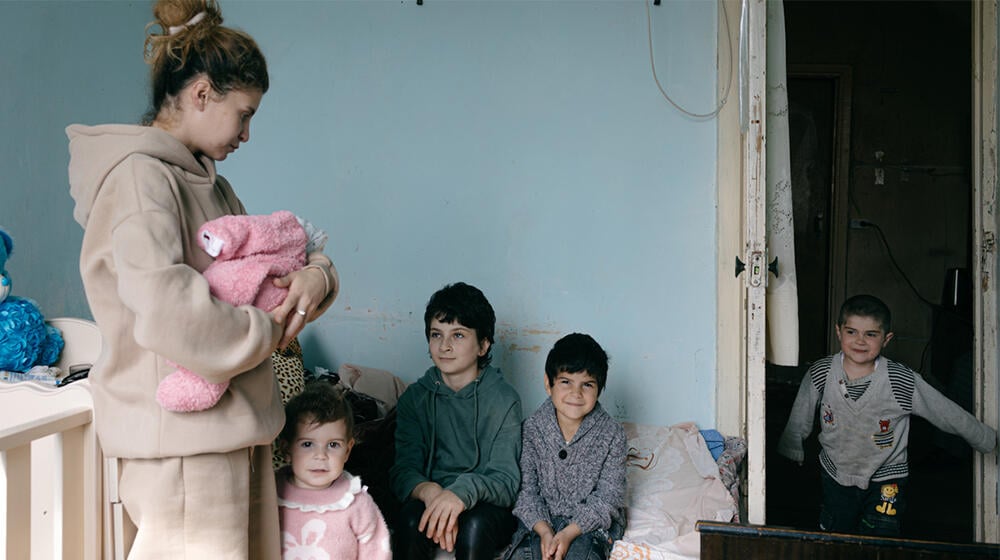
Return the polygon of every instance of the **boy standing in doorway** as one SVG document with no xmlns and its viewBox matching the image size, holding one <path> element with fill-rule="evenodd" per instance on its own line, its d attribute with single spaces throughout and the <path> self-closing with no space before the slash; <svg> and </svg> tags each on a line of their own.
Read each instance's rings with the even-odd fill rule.
<svg viewBox="0 0 1000 560">
<path fill-rule="evenodd" d="M 821 431 L 819 437 L 823 497 L 819 527 L 825 531 L 897 536 L 909 497 L 907 486 L 909 472 L 907 454 L 910 414 L 920 416 L 941 430 L 960 436 L 981 453 L 990 453 L 997 448 L 997 433 L 936 390 L 910 368 L 881 356 L 881 351 L 892 339 L 890 310 L 882 301 L 871 295 L 857 295 L 843 302 L 835 329 L 842 351 L 815 362 L 805 374 L 778 446 L 779 453 L 801 464 L 804 453 L 802 444 L 812 431 L 814 418 L 819 407 Z"/>
</svg>

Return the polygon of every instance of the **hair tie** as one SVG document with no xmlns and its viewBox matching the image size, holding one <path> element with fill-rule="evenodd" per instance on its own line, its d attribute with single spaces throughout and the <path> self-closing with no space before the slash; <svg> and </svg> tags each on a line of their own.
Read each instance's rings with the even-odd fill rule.
<svg viewBox="0 0 1000 560">
<path fill-rule="evenodd" d="M 174 35 L 187 28 L 194 26 L 205 18 L 207 14 L 204 10 L 192 17 L 189 21 L 182 25 L 176 26 L 170 26 L 168 29 L 168 35 Z"/>
</svg>

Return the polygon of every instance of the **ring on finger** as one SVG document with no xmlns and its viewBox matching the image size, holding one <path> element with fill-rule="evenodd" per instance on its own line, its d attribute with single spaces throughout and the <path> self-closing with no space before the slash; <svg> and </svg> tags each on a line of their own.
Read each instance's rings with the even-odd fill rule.
<svg viewBox="0 0 1000 560">
<path fill-rule="evenodd" d="M 297 309 L 297 314 L 304 317 L 305 315 L 306 317 L 307 313 L 305 310 L 301 309 Z"/>
</svg>

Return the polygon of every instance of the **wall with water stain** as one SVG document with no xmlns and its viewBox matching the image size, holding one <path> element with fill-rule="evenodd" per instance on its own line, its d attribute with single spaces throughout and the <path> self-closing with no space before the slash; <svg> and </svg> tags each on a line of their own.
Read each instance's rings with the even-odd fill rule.
<svg viewBox="0 0 1000 560">
<path fill-rule="evenodd" d="M 646 10 L 641 2 L 426 2 L 420 7 L 415 2 L 335 3 L 223 3 L 228 18 L 254 34 L 270 57 L 273 84 L 254 123 L 253 141 L 220 167 L 239 189 L 252 212 L 288 206 L 330 231 L 329 249 L 344 279 L 341 300 L 303 336 L 308 362 L 333 369 L 345 361 L 387 369 L 412 382 L 430 365 L 421 321 L 428 297 L 444 284 L 461 280 L 480 286 L 495 307 L 498 319 L 494 361 L 522 394 L 528 412 L 544 399 L 542 372 L 547 351 L 560 336 L 575 331 L 588 332 L 606 347 L 613 361 L 603 405 L 620 418 L 655 423 L 695 420 L 708 427 L 715 419 L 715 120 L 689 117 L 670 105 L 658 88 L 651 72 Z M 716 107 L 716 3 L 671 1 L 650 8 L 656 76 L 670 98 L 692 113 L 708 113 Z"/>
</svg>

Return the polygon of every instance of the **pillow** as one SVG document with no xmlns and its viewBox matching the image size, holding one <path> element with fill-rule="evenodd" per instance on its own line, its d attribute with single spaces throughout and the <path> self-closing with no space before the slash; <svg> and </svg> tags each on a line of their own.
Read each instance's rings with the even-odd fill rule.
<svg viewBox="0 0 1000 560">
<path fill-rule="evenodd" d="M 389 371 L 346 363 L 339 366 L 338 373 L 340 383 L 355 391 L 374 397 L 386 405 L 387 410 L 394 407 L 398 399 L 406 388 L 406 383 Z"/>
<path fill-rule="evenodd" d="M 303 391 L 305 384 L 305 372 L 302 349 L 297 338 L 293 338 L 285 350 L 276 350 L 272 355 L 273 368 L 278 382 L 283 406 L 287 404 L 290 399 Z M 275 471 L 288 464 L 283 454 L 278 451 L 277 447 L 274 447 L 272 453 L 272 461 Z"/>
<path fill-rule="evenodd" d="M 305 385 L 305 372 L 302 349 L 297 338 L 294 338 L 284 350 L 276 350 L 272 355 L 273 368 L 278 381 L 281 394 L 282 403 L 287 404 L 292 397 L 302 392 Z"/>
</svg>

